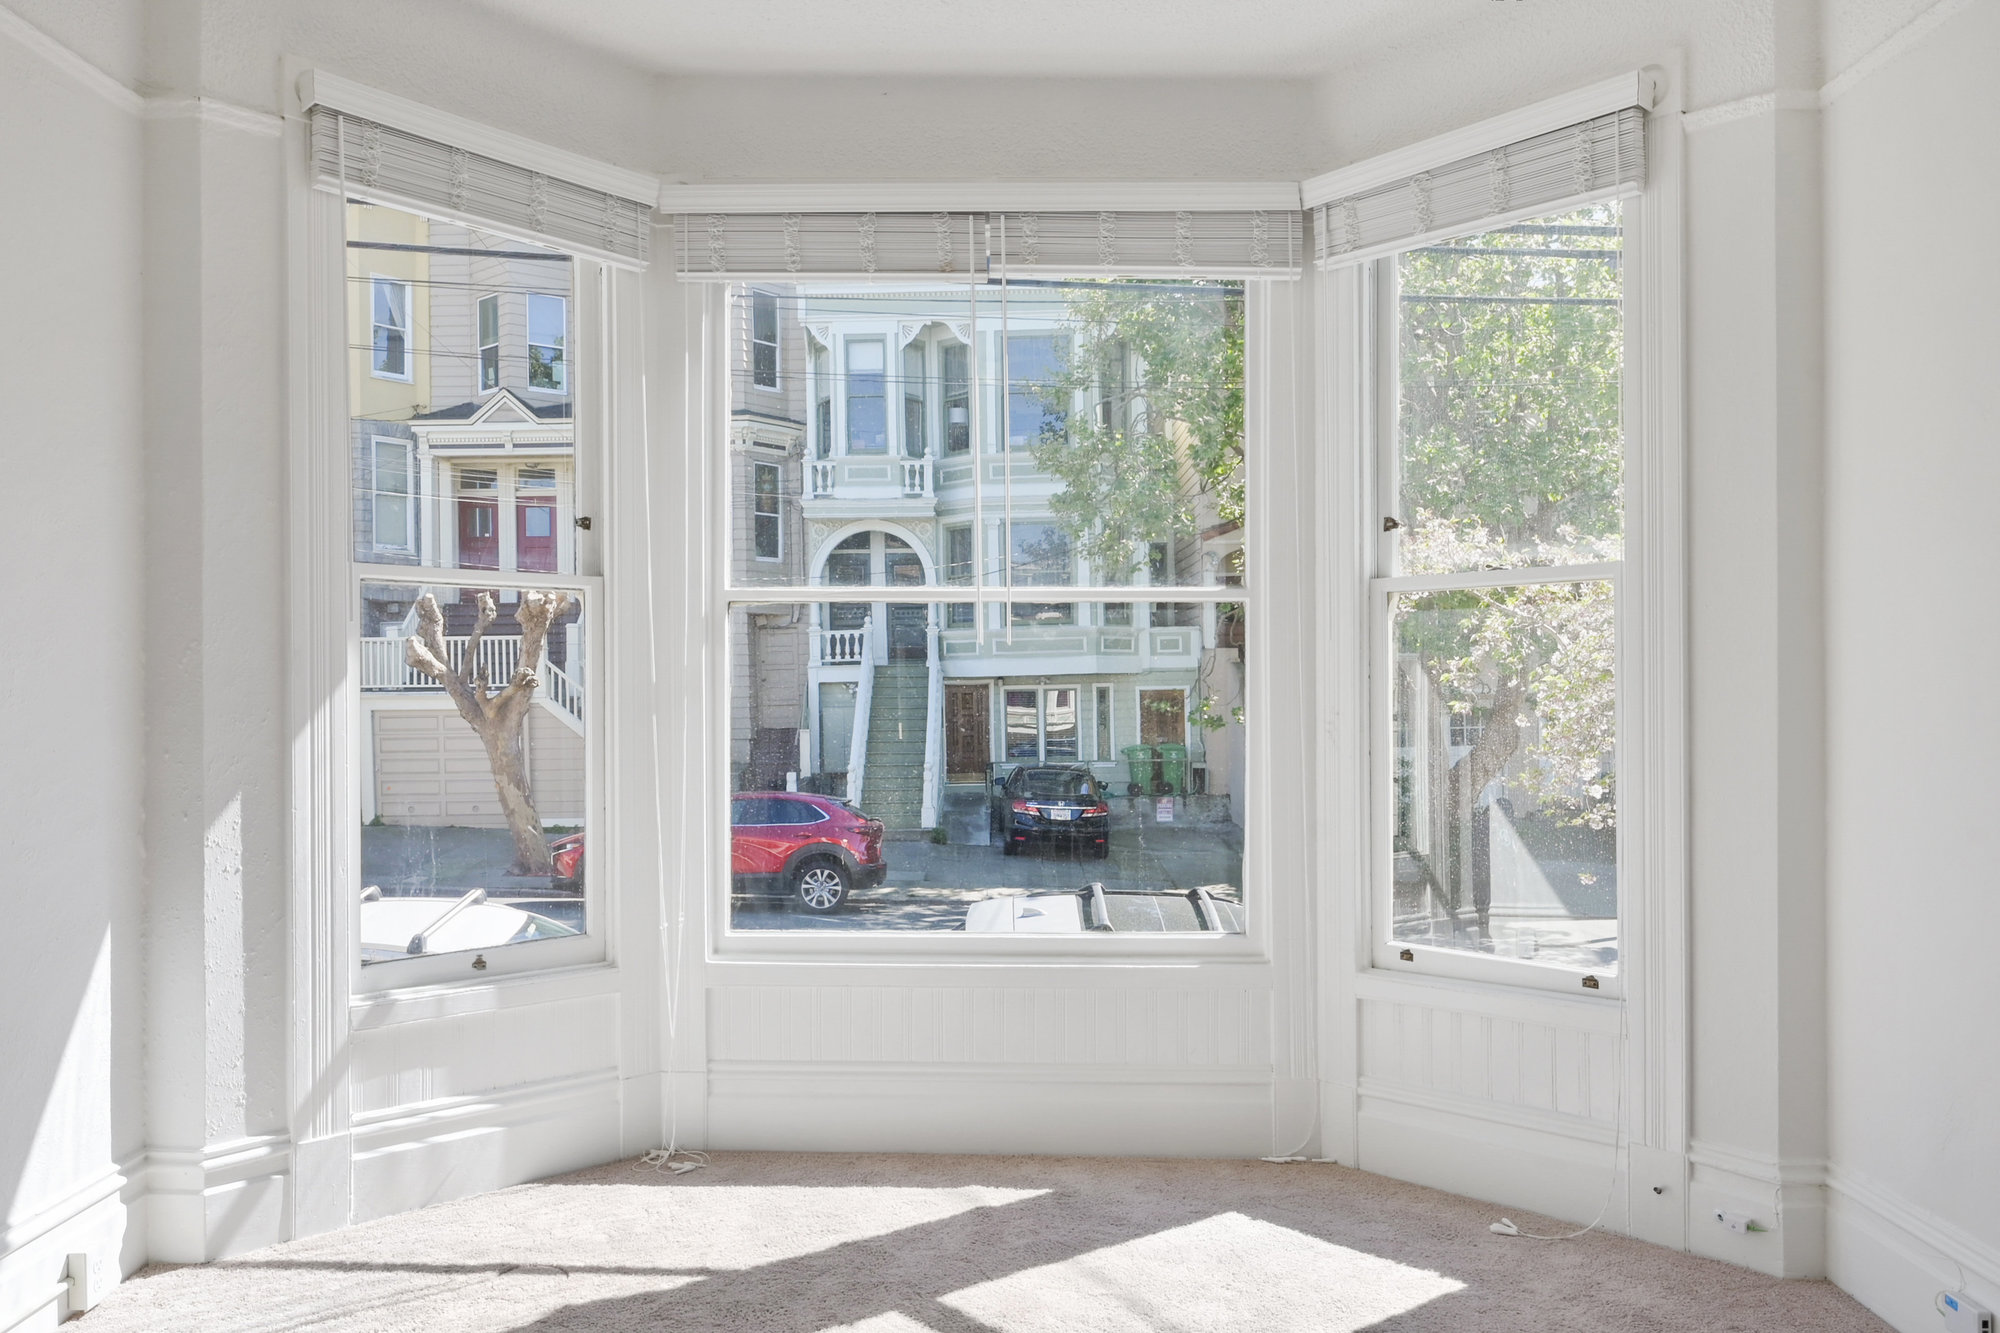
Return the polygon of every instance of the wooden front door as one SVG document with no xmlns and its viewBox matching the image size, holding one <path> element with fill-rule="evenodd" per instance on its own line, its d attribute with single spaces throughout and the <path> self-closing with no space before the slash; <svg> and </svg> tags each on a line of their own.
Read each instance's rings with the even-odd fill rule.
<svg viewBox="0 0 2000 1333">
<path fill-rule="evenodd" d="M 990 761 L 990 687 L 986 685 L 946 685 L 944 723 L 948 782 L 984 782 Z"/>
<path fill-rule="evenodd" d="M 460 498 L 458 502 L 458 562 L 464 568 L 498 569 L 499 545 L 497 527 L 498 506 L 496 502 Z"/>
</svg>

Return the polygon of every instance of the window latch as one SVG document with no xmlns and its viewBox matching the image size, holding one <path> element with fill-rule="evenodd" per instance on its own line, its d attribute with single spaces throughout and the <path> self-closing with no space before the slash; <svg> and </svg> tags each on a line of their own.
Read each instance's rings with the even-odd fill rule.
<svg viewBox="0 0 2000 1333">
<path fill-rule="evenodd" d="M 1402 525 L 1399 520 L 1392 516 L 1384 516 L 1382 523 L 1382 532 L 1387 533 L 1399 529 Z"/>
<path fill-rule="evenodd" d="M 582 530 L 589 531 L 592 527 L 592 518 L 589 516 L 579 516 L 574 520 L 575 526 Z"/>
</svg>

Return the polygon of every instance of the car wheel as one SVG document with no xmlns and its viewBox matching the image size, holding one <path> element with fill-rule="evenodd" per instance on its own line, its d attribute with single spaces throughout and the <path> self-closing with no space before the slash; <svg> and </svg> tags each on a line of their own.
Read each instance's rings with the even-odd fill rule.
<svg viewBox="0 0 2000 1333">
<path fill-rule="evenodd" d="M 1094 855 L 1096 859 L 1107 859 L 1109 851 L 1108 836 L 1106 840 L 1097 844 L 1094 851 Z"/>
<path fill-rule="evenodd" d="M 1015 856 L 1019 854 L 1021 844 L 1003 830 L 1002 836 L 1002 844 L 1003 855 L 1010 856 Z"/>
<path fill-rule="evenodd" d="M 838 861 L 831 858 L 818 858 L 802 865 L 796 875 L 796 891 L 801 904 L 809 911 L 824 913 L 833 911 L 846 901 L 849 888 L 849 876 L 845 867 Z"/>
</svg>

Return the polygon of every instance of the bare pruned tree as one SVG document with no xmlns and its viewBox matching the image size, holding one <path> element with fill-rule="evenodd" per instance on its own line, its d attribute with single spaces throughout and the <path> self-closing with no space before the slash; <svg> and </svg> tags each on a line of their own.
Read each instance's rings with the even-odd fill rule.
<svg viewBox="0 0 2000 1333">
<path fill-rule="evenodd" d="M 525 875 L 553 875 L 553 862 L 528 783 L 523 746 L 526 716 L 533 700 L 549 628 L 569 610 L 572 596 L 565 592 L 523 591 L 514 615 L 522 630 L 520 654 L 510 680 L 494 691 L 478 652 L 483 636 L 498 615 L 492 591 L 477 594 L 478 615 L 458 666 L 453 667 L 443 633 L 444 618 L 433 596 L 426 591 L 417 602 L 417 633 L 406 640 L 406 662 L 441 684 L 485 747 L 500 802 L 514 841 L 515 860 L 510 873 Z"/>
</svg>

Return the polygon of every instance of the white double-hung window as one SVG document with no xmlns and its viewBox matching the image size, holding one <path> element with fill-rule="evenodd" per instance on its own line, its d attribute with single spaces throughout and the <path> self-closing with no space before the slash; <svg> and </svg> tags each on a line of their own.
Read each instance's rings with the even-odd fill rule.
<svg viewBox="0 0 2000 1333">
<path fill-rule="evenodd" d="M 322 454 L 305 469 L 331 502 L 323 515 L 349 555 L 316 603 L 337 608 L 325 677 L 339 688 L 325 714 L 346 738 L 313 753 L 354 755 L 334 779 L 312 778 L 340 869 L 322 897 L 341 917 L 352 991 L 382 991 L 602 958 L 603 781 L 600 559 L 587 531 L 601 500 L 604 413 L 578 421 L 579 386 L 608 397 L 608 334 L 576 352 L 571 303 L 606 310 L 615 264 L 644 262 L 647 206 L 482 158 L 468 187 L 464 152 L 320 105 L 312 112 L 314 275 L 330 299 L 312 341 L 346 373 L 323 376 Z M 526 355 L 507 355 L 508 319 L 524 312 Z"/>
<path fill-rule="evenodd" d="M 1352 445 L 1363 460 L 1356 515 L 1367 533 L 1366 592 L 1370 913 L 1374 965 L 1609 993 L 1618 990 L 1626 951 L 1628 799 L 1634 750 L 1625 733 L 1636 703 L 1627 550 L 1635 520 L 1628 484 L 1648 448 L 1631 363 L 1635 261 L 1643 252 L 1644 114 L 1633 108 L 1328 201 L 1317 210 L 1319 248 L 1347 366 L 1334 365 L 1329 382 L 1353 384 L 1364 407 Z"/>
<path fill-rule="evenodd" d="M 890 949 L 1068 948 L 1098 954 L 1130 934 L 1200 936 L 1167 947 L 1246 947 L 1246 847 L 1259 799 L 1246 758 L 1256 745 L 1243 626 L 1260 588 L 1242 569 L 1256 468 L 1246 402 L 1269 345 L 1250 338 L 1272 288 L 1295 290 L 1298 214 L 895 215 L 700 214 L 701 259 L 684 270 L 687 282 L 720 284 L 704 305 L 714 383 L 732 386 L 727 411 L 802 442 L 783 492 L 800 496 L 797 547 L 759 541 L 775 463 L 725 470 L 714 508 L 750 530 L 718 534 L 713 551 L 729 631 L 713 676 L 725 685 L 711 813 L 730 854 L 714 885 L 723 948 Z M 779 356 L 809 367 L 809 382 L 782 410 L 753 396 L 759 341 L 729 336 L 778 301 Z"/>
</svg>

